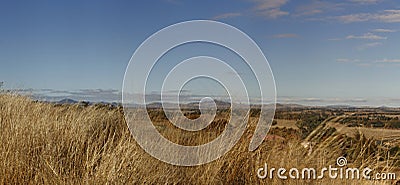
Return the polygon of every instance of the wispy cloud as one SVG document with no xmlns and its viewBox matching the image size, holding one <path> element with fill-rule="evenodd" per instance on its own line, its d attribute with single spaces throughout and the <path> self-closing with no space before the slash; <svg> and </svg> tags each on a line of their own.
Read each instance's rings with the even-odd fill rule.
<svg viewBox="0 0 400 185">
<path fill-rule="evenodd" d="M 384 59 L 380 60 L 375 61 L 378 63 L 400 63 L 400 59 Z"/>
<path fill-rule="evenodd" d="M 331 38 L 327 40 L 332 41 L 350 40 L 354 39 L 365 40 L 386 40 L 387 38 L 387 37 L 379 35 L 377 35 L 373 33 L 372 32 L 386 33 L 392 31 L 392 30 L 379 29 L 375 29 L 370 32 L 360 35 L 349 35 L 343 38 Z M 368 43 L 360 47 L 359 46 L 359 50 L 361 48 L 365 49 L 370 47 L 374 47 L 383 44 L 379 42 L 370 42 L 372 43 Z"/>
<path fill-rule="evenodd" d="M 329 38 L 328 41 L 337 41 L 344 40 L 342 38 Z"/>
<path fill-rule="evenodd" d="M 382 45 L 382 43 L 380 42 L 370 42 L 372 43 L 367 43 L 363 45 L 358 47 L 359 50 L 364 50 L 370 48 L 376 47 Z"/>
<path fill-rule="evenodd" d="M 361 4 L 376 4 L 380 2 L 382 2 L 382 0 L 350 0 L 350 2 Z"/>
<path fill-rule="evenodd" d="M 256 6 L 254 8 L 255 13 L 266 18 L 271 19 L 275 19 L 280 17 L 283 16 L 289 15 L 289 12 L 287 11 L 282 10 L 281 7 L 288 3 L 288 0 L 251 0 L 256 3 Z"/>
<path fill-rule="evenodd" d="M 341 59 L 337 59 L 336 62 L 346 64 L 344 63 L 353 64 L 357 66 L 363 67 L 367 67 L 371 66 L 371 62 L 366 61 L 359 59 L 355 59 L 343 58 L 339 58 Z"/>
<path fill-rule="evenodd" d="M 334 17 L 336 19 L 340 21 L 345 23 L 362 22 L 367 21 L 371 19 L 370 16 L 372 15 L 365 13 L 359 13 L 357 14 L 353 14 L 345 15 Z"/>
<path fill-rule="evenodd" d="M 372 30 L 373 32 L 384 33 L 391 33 L 396 32 L 396 30 L 390 29 L 376 29 Z"/>
<path fill-rule="evenodd" d="M 400 22 L 400 10 L 385 10 L 384 13 L 377 16 L 377 19 L 382 21 L 385 22 Z"/>
<path fill-rule="evenodd" d="M 14 89 L 11 91 L 24 95 L 32 96 L 35 99 L 46 101 L 58 101 L 62 99 L 68 98 L 76 100 L 81 100 L 95 102 L 102 102 L 100 101 L 109 102 L 121 102 L 121 94 L 118 90 L 110 89 L 92 89 L 70 90 L 65 90 L 45 89 Z"/>
<path fill-rule="evenodd" d="M 384 40 L 388 38 L 386 37 L 385 37 L 373 34 L 374 33 L 365 33 L 367 34 L 359 35 L 349 35 L 345 38 L 348 39 L 358 39 L 373 40 Z"/>
<path fill-rule="evenodd" d="M 286 33 L 282 34 L 278 34 L 271 36 L 274 38 L 295 38 L 300 37 L 296 34 L 290 33 Z"/>
<path fill-rule="evenodd" d="M 218 15 L 212 18 L 215 20 L 218 20 L 231 18 L 238 17 L 242 15 L 241 13 L 233 12 L 229 12 L 231 13 L 226 13 Z"/>
<path fill-rule="evenodd" d="M 336 62 L 343 63 L 357 63 L 361 61 L 362 60 L 356 59 L 352 59 L 344 58 L 343 58 L 336 59 Z"/>
<path fill-rule="evenodd" d="M 354 106 L 361 105 L 375 105 L 373 99 L 368 99 L 356 97 L 352 98 L 329 97 L 328 98 L 312 97 L 305 97 L 285 96 L 281 96 L 277 98 L 277 102 L 279 103 L 288 104 L 311 105 L 315 105 L 319 106 L 324 105 L 345 105 L 350 106 L 350 105 Z"/>
<path fill-rule="evenodd" d="M 400 22 L 400 10 L 384 10 L 384 11 L 377 13 L 363 13 L 351 14 L 334 17 L 334 19 L 336 19 L 342 22 L 347 23 L 360 22 L 373 21 L 391 23 L 396 23 Z"/>
<path fill-rule="evenodd" d="M 364 60 L 356 59 L 344 58 L 343 58 L 336 59 L 336 62 L 341 63 L 350 63 L 354 64 L 358 66 L 364 67 L 368 67 L 374 65 L 382 66 L 385 64 L 389 64 L 400 65 L 400 59 L 388 59 L 370 60 Z"/>
<path fill-rule="evenodd" d="M 370 67 L 371 65 L 371 63 L 357 63 L 357 66 L 364 67 Z"/>
<path fill-rule="evenodd" d="M 325 13 L 325 12 L 339 9 L 344 4 L 339 3 L 335 3 L 324 1 L 315 0 L 308 4 L 302 5 L 301 5 L 296 8 L 296 12 L 295 16 L 309 16 L 317 14 Z"/>
</svg>

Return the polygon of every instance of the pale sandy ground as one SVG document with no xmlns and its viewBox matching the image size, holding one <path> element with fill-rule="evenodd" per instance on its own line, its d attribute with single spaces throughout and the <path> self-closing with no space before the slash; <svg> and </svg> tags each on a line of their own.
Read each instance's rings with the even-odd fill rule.
<svg viewBox="0 0 400 185">
<path fill-rule="evenodd" d="M 296 120 L 279 119 L 274 119 L 277 121 L 277 125 L 272 126 L 272 128 L 285 128 L 283 127 L 297 129 L 299 128 L 295 125 L 296 121 Z"/>
</svg>

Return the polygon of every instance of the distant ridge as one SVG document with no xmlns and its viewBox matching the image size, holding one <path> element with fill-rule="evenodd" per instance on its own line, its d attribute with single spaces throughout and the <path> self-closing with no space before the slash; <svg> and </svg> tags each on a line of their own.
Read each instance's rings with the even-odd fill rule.
<svg viewBox="0 0 400 185">
<path fill-rule="evenodd" d="M 78 103 L 78 101 L 71 99 L 65 98 L 67 99 L 63 99 L 55 103 L 62 104 L 73 104 Z"/>
<path fill-rule="evenodd" d="M 199 106 L 199 102 L 188 102 L 190 103 L 182 104 L 182 102 L 179 106 L 180 108 L 187 109 L 198 108 Z M 215 103 L 218 108 L 229 108 L 231 104 L 228 102 L 221 101 L 217 100 L 214 100 Z M 146 105 L 147 108 L 162 108 L 163 106 L 163 104 L 160 102 L 153 102 Z M 166 107 L 176 107 L 177 105 L 173 103 L 164 103 L 165 108 Z M 205 102 L 206 107 L 208 105 L 212 106 L 211 102 Z"/>
<path fill-rule="evenodd" d="M 322 109 L 320 108 L 329 109 L 340 109 L 346 111 L 346 110 L 353 111 L 358 109 L 366 111 L 373 111 L 377 110 L 393 112 L 400 111 L 400 107 L 395 107 L 381 106 L 377 107 L 363 106 L 341 105 L 340 104 L 336 105 L 315 106 L 297 104 L 293 103 L 289 104 L 281 103 L 276 103 L 276 110 L 285 111 L 285 110 L 290 111 L 296 111 L 308 109 Z M 114 106 L 118 107 L 123 105 L 121 104 L 123 103 L 99 101 L 101 102 L 78 101 L 70 98 L 66 98 L 58 101 L 44 101 L 46 102 L 60 104 L 78 104 L 87 106 L 88 105 L 93 105 L 98 104 Z M 134 104 L 124 104 L 127 106 L 133 108 L 145 107 L 150 108 L 156 109 L 163 108 L 163 104 L 161 102 L 151 102 L 146 105 Z M 199 109 L 199 102 L 189 102 L 187 103 L 182 103 L 178 106 L 182 109 Z M 230 102 L 223 101 L 219 100 L 214 100 L 217 108 L 222 109 L 229 109 L 231 105 Z M 166 102 L 164 104 L 167 108 L 170 107 L 176 107 L 176 103 Z M 262 108 L 260 104 L 251 104 L 250 107 L 254 109 Z M 210 102 L 205 102 L 205 106 L 212 105 L 210 100 Z M 239 108 L 242 105 L 238 104 Z M 264 105 L 270 105 L 269 103 Z"/>
<path fill-rule="evenodd" d="M 54 102 L 52 103 L 61 104 L 79 104 L 83 106 L 94 105 L 99 104 L 104 105 L 108 105 L 116 107 L 121 106 L 122 104 L 115 102 L 103 102 L 105 101 L 99 102 L 95 102 L 81 101 L 77 101 L 72 99 L 66 98 L 67 99 L 63 99 L 59 101 Z"/>
</svg>

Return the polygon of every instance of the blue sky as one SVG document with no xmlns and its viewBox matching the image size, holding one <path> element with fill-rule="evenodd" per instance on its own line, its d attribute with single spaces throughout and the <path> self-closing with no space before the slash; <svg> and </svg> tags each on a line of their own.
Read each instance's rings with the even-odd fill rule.
<svg viewBox="0 0 400 185">
<path fill-rule="evenodd" d="M 93 93 L 92 89 L 113 94 L 121 90 L 125 69 L 133 52 L 150 35 L 165 27 L 178 22 L 196 19 L 206 19 L 217 20 L 235 26 L 249 35 L 261 48 L 269 61 L 275 77 L 278 95 L 282 101 L 303 103 L 329 100 L 329 103 L 345 103 L 351 100 L 363 103 L 392 105 L 391 102 L 399 102 L 400 86 L 400 2 L 395 0 L 354 0 L 332 1 L 307 0 L 303 1 L 287 0 L 222 0 L 218 1 L 206 0 L 202 1 L 166 0 L 136 1 L 1 1 L 0 14 L 0 81 L 4 81 L 7 89 L 33 89 L 37 91 L 56 91 L 66 93 L 73 91 Z"/>
</svg>

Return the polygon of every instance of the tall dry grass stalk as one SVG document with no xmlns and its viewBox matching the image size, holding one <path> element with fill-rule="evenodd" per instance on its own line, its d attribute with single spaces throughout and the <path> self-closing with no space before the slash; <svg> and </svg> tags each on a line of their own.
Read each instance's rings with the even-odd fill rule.
<svg viewBox="0 0 400 185">
<path fill-rule="evenodd" d="M 319 141 L 311 153 L 300 144 L 301 140 L 284 130 L 271 130 L 271 132 L 286 138 L 286 140 L 267 140 L 254 152 L 248 152 L 248 145 L 255 126 L 252 122 L 250 128 L 230 152 L 216 161 L 205 165 L 193 167 L 181 167 L 169 165 L 151 157 L 139 147 L 129 133 L 121 109 L 102 106 L 58 105 L 33 101 L 28 98 L 15 95 L 0 95 L 0 184 L 127 184 L 267 184 L 367 184 L 392 183 L 387 181 L 333 180 L 327 178 L 320 180 L 299 180 L 259 179 L 256 174 L 258 168 L 263 167 L 265 162 L 272 167 L 298 168 L 311 167 L 320 168 L 336 164 L 337 157 L 347 155 L 351 166 L 363 166 L 367 165 L 377 170 L 384 171 L 393 170 L 396 160 L 389 156 L 384 155 L 386 151 L 380 151 L 373 149 L 373 142 L 362 137 L 351 139 L 334 134 L 323 136 L 313 139 Z M 170 131 L 168 126 L 163 126 L 162 132 L 169 137 L 184 143 L 194 140 Z M 199 140 L 208 139 L 204 137 L 195 137 Z M 196 141 L 203 144 L 204 141 Z"/>
</svg>

